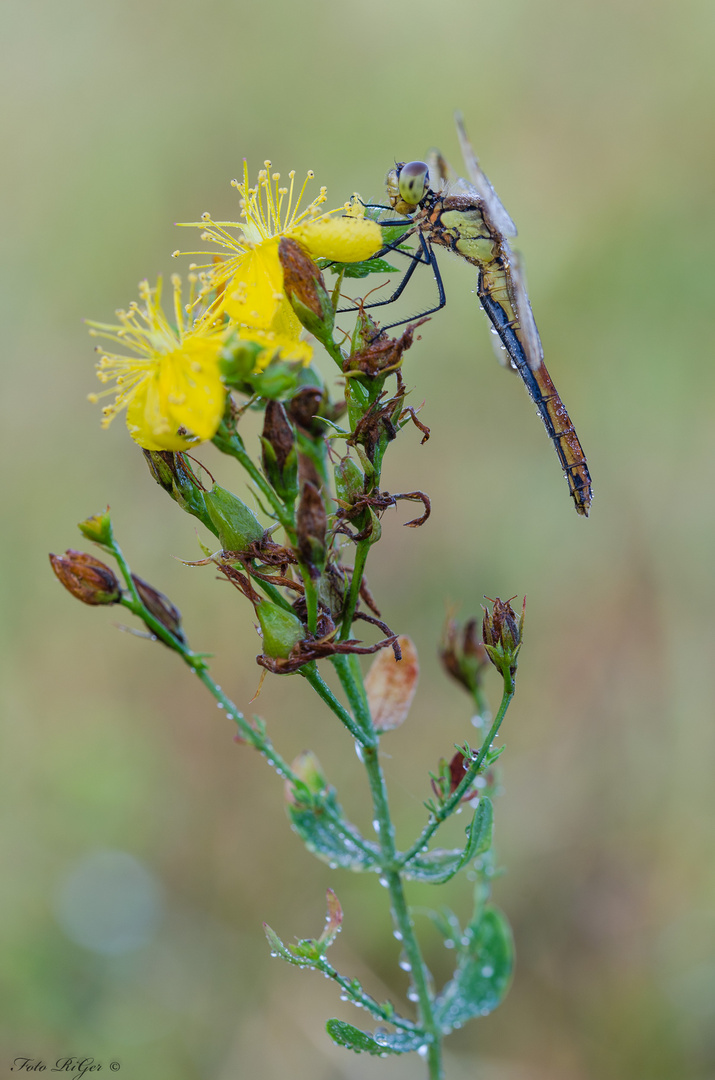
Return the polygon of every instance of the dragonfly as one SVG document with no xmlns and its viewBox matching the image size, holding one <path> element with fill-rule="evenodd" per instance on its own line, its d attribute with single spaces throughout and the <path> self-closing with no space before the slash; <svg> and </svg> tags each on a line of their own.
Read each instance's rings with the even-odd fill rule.
<svg viewBox="0 0 715 1080">
<path fill-rule="evenodd" d="M 438 290 L 438 304 L 423 315 L 428 315 L 444 307 L 446 298 L 434 248 L 446 248 L 477 269 L 477 296 L 513 368 L 521 377 L 553 444 L 579 515 L 588 516 L 592 498 L 592 484 L 586 459 L 574 427 L 544 363 L 543 350 L 526 289 L 521 261 L 508 242 L 518 231 L 482 169 L 467 136 L 461 114 L 456 114 L 457 131 L 468 179 L 452 177 L 445 159 L 435 150 L 428 161 L 399 162 L 387 175 L 388 206 L 371 205 L 377 209 L 390 210 L 401 215 L 401 220 L 380 221 L 381 226 L 405 224 L 405 231 L 374 257 L 378 258 L 389 250 L 405 253 L 412 261 L 397 289 L 388 299 L 365 305 L 372 308 L 393 302 L 400 296 L 418 265 L 430 265 Z M 421 248 L 417 254 L 403 250 L 404 241 L 415 234 Z"/>
</svg>

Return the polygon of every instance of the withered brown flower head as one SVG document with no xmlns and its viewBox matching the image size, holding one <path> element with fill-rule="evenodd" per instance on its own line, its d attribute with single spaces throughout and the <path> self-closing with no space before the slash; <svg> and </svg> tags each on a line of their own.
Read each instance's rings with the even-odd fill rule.
<svg viewBox="0 0 715 1080">
<path fill-rule="evenodd" d="M 63 555 L 49 555 L 53 570 L 60 581 L 69 592 L 83 603 L 94 606 L 118 603 L 121 597 L 121 590 L 118 580 L 110 567 L 87 553 L 70 549 Z"/>
</svg>

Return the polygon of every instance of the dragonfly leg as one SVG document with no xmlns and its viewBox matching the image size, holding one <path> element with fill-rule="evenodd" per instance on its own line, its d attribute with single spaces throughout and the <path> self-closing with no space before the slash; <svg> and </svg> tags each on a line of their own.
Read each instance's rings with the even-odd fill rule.
<svg viewBox="0 0 715 1080">
<path fill-rule="evenodd" d="M 424 260 L 421 253 L 417 255 L 405 252 L 399 252 L 411 259 L 411 263 L 393 294 L 384 300 L 376 301 L 366 304 L 360 304 L 361 310 L 367 310 L 386 305 L 391 303 L 399 298 L 407 285 L 418 265 L 424 264 Z M 336 314 L 351 312 L 355 310 L 354 308 L 345 308 L 341 309 L 337 309 Z M 372 257 L 378 257 L 391 248 L 385 248 Z"/>
<path fill-rule="evenodd" d="M 422 233 L 418 233 L 424 258 L 413 263 L 401 284 L 400 293 L 404 287 L 407 278 L 419 262 L 423 261 L 431 267 L 438 294 L 438 303 L 432 308 L 380 328 L 381 332 L 392 329 L 398 326 L 411 322 L 416 319 L 423 318 L 440 310 L 446 305 L 446 296 L 436 257 L 431 246 Z"/>
<path fill-rule="evenodd" d="M 365 203 L 360 200 L 362 206 L 366 209 L 377 209 L 389 211 L 395 213 L 394 207 L 385 204 L 369 203 Z M 411 219 L 404 215 L 402 220 L 395 221 L 379 222 L 379 224 L 401 224 L 409 222 Z"/>
</svg>

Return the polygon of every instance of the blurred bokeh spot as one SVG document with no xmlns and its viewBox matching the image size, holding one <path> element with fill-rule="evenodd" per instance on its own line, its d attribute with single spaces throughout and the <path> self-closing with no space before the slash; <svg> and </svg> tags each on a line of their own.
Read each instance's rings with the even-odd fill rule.
<svg viewBox="0 0 715 1080">
<path fill-rule="evenodd" d="M 53 910 L 59 924 L 69 939 L 90 950 L 107 955 L 117 955 L 132 951 L 145 945 L 153 938 L 160 923 L 163 905 L 162 889 L 156 877 L 130 854 L 120 851 L 96 851 L 88 854 L 68 868 L 56 891 Z"/>
</svg>

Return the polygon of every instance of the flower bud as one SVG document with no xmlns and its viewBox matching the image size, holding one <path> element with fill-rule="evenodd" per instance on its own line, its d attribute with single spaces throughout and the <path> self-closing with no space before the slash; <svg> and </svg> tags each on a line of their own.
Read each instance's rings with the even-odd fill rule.
<svg viewBox="0 0 715 1080">
<path fill-rule="evenodd" d="M 305 629 L 300 619 L 293 613 L 269 601 L 265 600 L 255 606 L 260 625 L 263 639 L 263 652 L 269 657 L 285 659 L 289 657 L 292 650 L 305 636 Z"/>
<path fill-rule="evenodd" d="M 255 373 L 250 377 L 249 392 L 263 398 L 281 400 L 295 391 L 299 383 L 302 368 L 295 362 L 278 360 L 274 359 L 266 368 Z"/>
<path fill-rule="evenodd" d="M 293 429 L 289 422 L 283 405 L 276 401 L 270 400 L 266 405 L 264 428 L 261 440 L 263 449 L 262 458 L 264 473 L 282 501 L 292 503 L 297 495 L 298 460 Z"/>
<path fill-rule="evenodd" d="M 445 627 L 440 654 L 440 658 L 447 673 L 464 687 L 472 695 L 480 686 L 483 672 L 490 662 L 484 646 L 477 636 L 477 620 L 471 617 L 465 624 L 460 635 L 460 628 L 454 619 L 449 619 Z"/>
<path fill-rule="evenodd" d="M 226 385 L 235 389 L 252 392 L 251 386 L 246 383 L 257 367 L 259 358 L 265 346 L 255 342 L 242 340 L 239 331 L 229 338 L 219 356 L 219 368 L 221 376 Z"/>
<path fill-rule="evenodd" d="M 297 241 L 288 237 L 284 237 L 280 240 L 278 252 L 284 275 L 284 290 L 302 324 L 321 341 L 331 337 L 335 313 L 321 273 L 311 258 Z"/>
<path fill-rule="evenodd" d="M 310 794 L 319 794 L 327 789 L 327 782 L 317 757 L 312 751 L 304 751 L 295 758 L 291 765 L 291 769 Z M 295 806 L 306 800 L 299 798 L 301 792 L 296 787 L 292 780 L 285 780 L 284 795 L 287 804 Z"/>
<path fill-rule="evenodd" d="M 510 601 L 502 602 L 498 597 L 492 602 L 493 608 L 491 613 L 485 608 L 482 630 L 484 646 L 489 658 L 505 678 L 514 675 L 517 665 L 517 657 L 521 646 L 525 609 L 525 597 L 521 615 L 517 616 L 516 612 L 511 608 Z"/>
<path fill-rule="evenodd" d="M 323 435 L 325 425 L 314 421 L 318 413 L 323 399 L 324 391 L 319 386 L 311 385 L 304 385 L 286 403 L 286 411 L 293 423 L 302 428 L 312 435 Z"/>
<path fill-rule="evenodd" d="M 215 483 L 210 491 L 206 492 L 204 497 L 208 514 L 215 527 L 224 551 L 243 551 L 252 543 L 262 539 L 265 531 L 251 510 L 235 495 Z"/>
<path fill-rule="evenodd" d="M 325 547 L 327 520 L 325 506 L 319 490 L 310 480 L 303 483 L 296 518 L 296 529 L 298 541 L 298 551 L 301 561 L 309 567 L 313 577 L 317 577 L 325 563 L 326 551 Z"/>
<path fill-rule="evenodd" d="M 77 551 L 70 549 L 62 556 L 50 554 L 49 558 L 54 572 L 62 584 L 71 594 L 84 603 L 95 606 L 119 603 L 122 594 L 119 583 L 111 568 L 87 553 Z"/>
<path fill-rule="evenodd" d="M 152 451 L 143 449 L 145 460 L 154 479 L 177 503 L 185 511 L 193 515 L 217 536 L 217 530 L 207 511 L 204 493 L 191 474 L 182 455 L 171 451 Z"/>
<path fill-rule="evenodd" d="M 181 627 L 181 613 L 169 599 L 151 585 L 136 575 L 131 575 L 141 601 L 153 617 L 179 641 L 184 645 L 186 640 Z"/>
<path fill-rule="evenodd" d="M 78 527 L 84 536 L 88 539 L 104 546 L 111 546 L 114 540 L 112 527 L 108 505 L 106 510 L 91 516 L 78 524 Z"/>
</svg>

